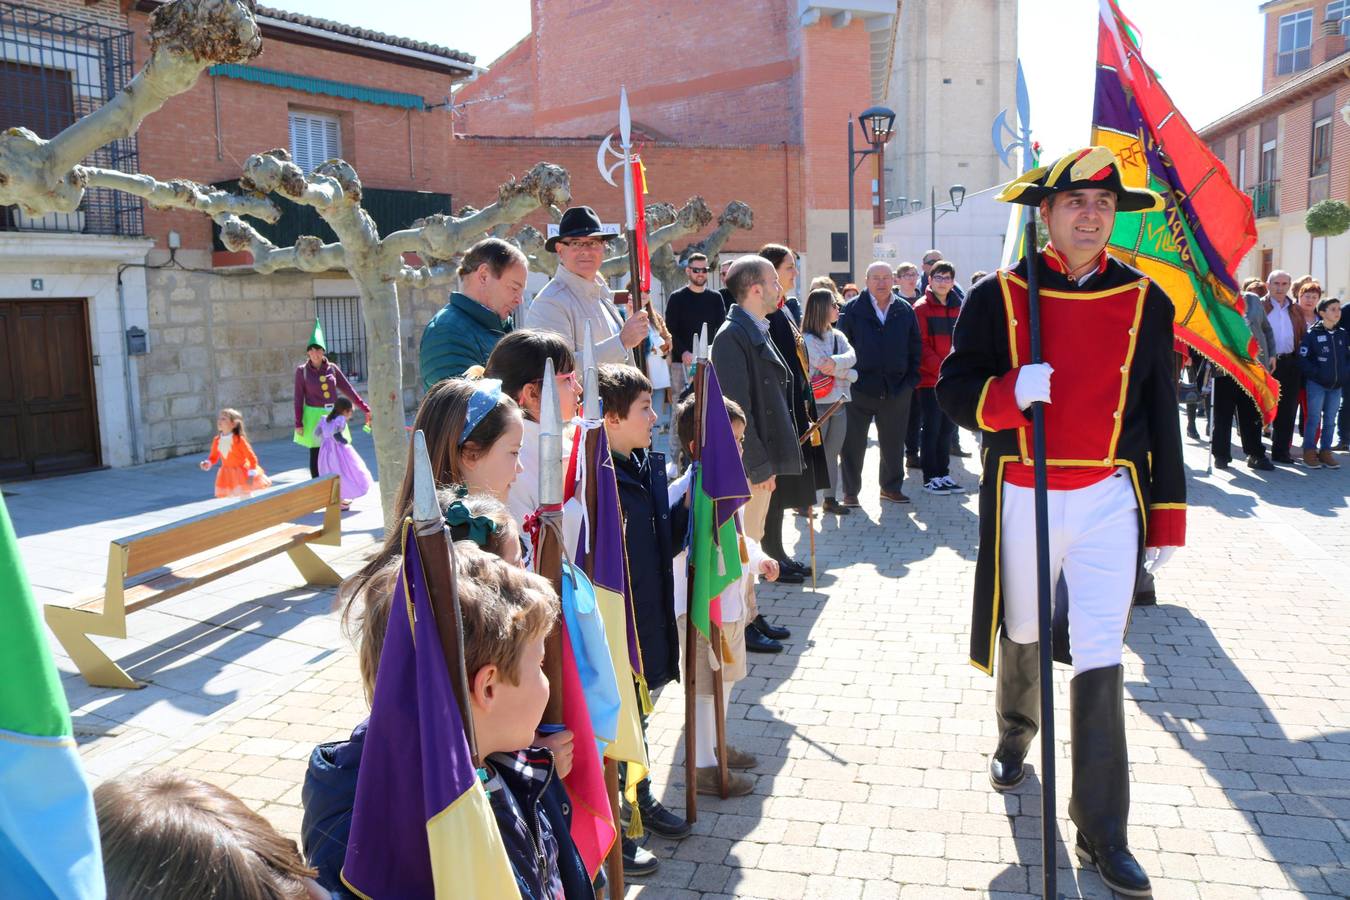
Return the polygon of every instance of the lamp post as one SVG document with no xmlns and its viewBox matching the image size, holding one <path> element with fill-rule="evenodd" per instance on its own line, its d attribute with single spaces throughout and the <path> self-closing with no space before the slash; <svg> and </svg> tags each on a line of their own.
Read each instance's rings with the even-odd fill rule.
<svg viewBox="0 0 1350 900">
<path fill-rule="evenodd" d="M 958 184 L 949 187 L 949 194 L 951 205 L 939 207 L 936 198 L 936 189 L 932 187 L 930 209 L 931 213 L 930 248 L 936 247 L 936 224 L 938 219 L 950 212 L 958 211 L 964 200 L 966 190 L 963 185 Z"/>
<path fill-rule="evenodd" d="M 892 137 L 895 114 L 892 110 L 877 105 L 867 109 L 857 117 L 869 148 L 855 151 L 853 120 L 851 116 L 848 123 L 848 146 L 849 160 L 848 187 L 848 280 L 854 281 L 855 263 L 854 182 L 854 175 L 861 162 L 868 156 L 880 153 L 882 146 Z"/>
</svg>

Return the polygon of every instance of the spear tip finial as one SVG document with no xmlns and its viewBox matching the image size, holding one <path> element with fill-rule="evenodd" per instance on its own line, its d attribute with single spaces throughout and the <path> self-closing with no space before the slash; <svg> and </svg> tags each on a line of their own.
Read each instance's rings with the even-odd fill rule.
<svg viewBox="0 0 1350 900">
<path fill-rule="evenodd" d="M 436 493 L 436 484 L 434 474 L 427 447 L 425 433 L 419 428 L 413 435 L 412 458 L 414 479 L 413 484 L 413 517 L 416 522 L 429 522 L 437 520 L 442 515 Z"/>
</svg>

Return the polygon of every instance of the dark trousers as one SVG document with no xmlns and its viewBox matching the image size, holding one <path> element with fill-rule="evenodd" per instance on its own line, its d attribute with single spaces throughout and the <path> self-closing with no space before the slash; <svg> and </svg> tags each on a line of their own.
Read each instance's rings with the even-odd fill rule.
<svg viewBox="0 0 1350 900">
<path fill-rule="evenodd" d="M 319 447 L 311 447 L 309 450 L 309 467 L 312 478 L 319 478 L 319 473 L 318 463 L 319 459 Z"/>
<path fill-rule="evenodd" d="M 1295 353 L 1277 356 L 1274 374 L 1280 385 L 1280 396 L 1272 432 L 1272 452 L 1274 456 L 1283 457 L 1290 455 L 1296 413 L 1302 386 L 1302 373 Z"/>
<path fill-rule="evenodd" d="M 955 429 L 954 422 L 939 408 L 935 388 L 920 388 L 917 392 L 922 421 L 921 448 L 921 460 L 922 476 L 925 481 L 950 475 L 950 462 L 951 440 Z"/>
<path fill-rule="evenodd" d="M 871 423 L 876 419 L 880 456 L 880 489 L 892 492 L 901 492 L 904 479 L 904 445 L 914 390 L 910 389 L 899 394 L 883 398 L 873 397 L 854 391 L 852 401 L 846 406 L 847 428 L 841 460 L 840 472 L 844 496 L 857 497 L 861 489 L 862 473 Z"/>
<path fill-rule="evenodd" d="M 1338 417 L 1338 443 L 1345 444 L 1350 441 L 1350 394 L 1343 393 L 1342 403 Z"/>
<path fill-rule="evenodd" d="M 783 520 L 785 512 L 785 507 L 782 500 L 782 493 L 775 489 L 770 498 L 766 515 L 763 535 L 760 542 L 762 550 L 769 556 L 777 560 L 787 559 L 787 553 L 783 546 L 782 540 Z"/>
<path fill-rule="evenodd" d="M 914 458 L 919 456 L 921 452 L 921 429 L 922 417 L 919 403 L 912 403 L 909 411 L 905 441 L 905 454 L 907 458 Z"/>
<path fill-rule="evenodd" d="M 1232 457 L 1231 438 L 1233 420 L 1236 413 L 1241 444 L 1244 454 L 1257 457 L 1264 456 L 1264 448 L 1261 439 L 1261 418 L 1254 401 L 1243 393 L 1234 379 L 1216 370 L 1213 385 L 1211 436 L 1213 456 L 1218 460 L 1230 461 Z"/>
</svg>

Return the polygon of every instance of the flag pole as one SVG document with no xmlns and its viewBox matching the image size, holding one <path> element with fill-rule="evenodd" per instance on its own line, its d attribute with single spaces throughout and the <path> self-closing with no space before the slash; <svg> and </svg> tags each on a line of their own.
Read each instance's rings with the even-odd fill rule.
<svg viewBox="0 0 1350 900">
<path fill-rule="evenodd" d="M 726 661 L 722 653 L 723 643 L 721 625 L 710 620 L 709 627 L 709 645 L 719 663 L 712 671 L 712 687 L 714 710 L 715 740 L 719 778 L 719 796 L 723 799 L 729 798 L 730 790 L 725 728 L 726 716 L 723 666 Z M 696 401 L 696 418 L 697 438 L 695 446 L 701 460 L 702 450 L 706 435 L 705 425 L 707 402 L 707 374 L 710 364 L 710 349 L 707 325 L 703 324 L 699 335 L 697 357 L 702 366 L 701 379 L 697 384 L 699 388 Z"/>
<path fill-rule="evenodd" d="M 562 454 L 562 433 L 553 360 L 545 362 L 541 393 L 539 451 L 539 525 L 534 548 L 535 572 L 548 580 L 560 599 L 562 594 L 562 548 L 561 544 L 562 494 L 561 462 Z M 563 729 L 562 642 L 562 622 L 560 617 L 545 641 L 544 669 L 549 685 L 549 697 L 539 730 L 544 733 L 555 733 Z"/>
<path fill-rule="evenodd" d="M 696 755 L 697 737 L 696 700 L 697 678 L 697 634 L 693 613 L 695 598 L 695 569 L 693 563 L 693 539 L 686 553 L 686 605 L 684 674 L 685 678 L 685 734 L 686 820 L 691 824 L 697 821 L 697 772 Z M 695 363 L 694 386 L 695 419 L 694 438 L 689 450 L 691 473 L 687 490 L 687 504 L 692 517 L 696 501 L 695 495 L 701 461 L 703 434 L 703 415 L 706 396 L 706 371 L 707 361 L 704 357 L 700 335 L 695 335 Z"/>
<path fill-rule="evenodd" d="M 611 900 L 621 900 L 624 894 L 625 882 L 623 869 L 621 807 L 617 760 L 604 756 L 603 761 L 605 783 L 611 808 L 616 838 L 606 859 L 607 895 Z M 582 418 L 589 421 L 599 421 L 603 415 L 598 386 L 598 370 L 594 355 L 594 345 L 591 322 L 587 321 L 584 326 L 584 340 L 582 348 L 582 379 L 583 385 Z M 588 578 L 594 578 L 595 560 L 596 509 L 597 505 L 595 477 L 586 477 L 585 484 L 586 534 L 584 538 L 588 551 L 585 555 L 584 569 Z M 578 439 L 583 441 L 579 466 L 593 472 L 590 462 L 598 448 L 598 432 L 589 429 L 579 432 Z M 620 685 L 620 690 L 629 689 L 624 685 Z"/>
<path fill-rule="evenodd" d="M 451 683 L 460 712 L 474 767 L 482 767 L 482 761 L 478 748 L 470 704 L 459 595 L 455 573 L 453 544 L 436 493 L 435 479 L 429 456 L 424 432 L 419 429 L 413 435 L 413 530 L 429 598 L 448 598 L 449 616 L 436 616 L 436 626 L 445 660 L 450 671 Z M 434 612 L 437 606 L 434 601 L 431 606 Z"/>
<path fill-rule="evenodd" d="M 1052 661 L 1052 596 L 1048 528 L 1048 490 L 1046 454 L 1046 431 L 1043 403 L 1032 403 L 1035 525 L 1038 597 L 1039 676 L 1041 720 L 1041 787 L 1043 900 L 1057 900 L 1056 850 L 1057 844 L 1054 708 Z M 1030 208 L 1024 240 L 1026 250 L 1031 364 L 1042 363 L 1041 342 L 1038 245 L 1035 208 Z"/>
</svg>

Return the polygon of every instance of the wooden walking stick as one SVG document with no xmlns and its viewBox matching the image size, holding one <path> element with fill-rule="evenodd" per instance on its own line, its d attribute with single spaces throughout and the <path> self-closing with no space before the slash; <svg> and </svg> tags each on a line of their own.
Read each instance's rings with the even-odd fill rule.
<svg viewBox="0 0 1350 900">
<path fill-rule="evenodd" d="M 437 497 L 435 480 L 423 431 L 417 430 L 413 438 L 413 523 L 415 539 L 429 596 L 434 599 L 448 598 L 449 615 L 436 616 L 436 624 L 444 657 L 450 670 L 452 688 L 459 708 L 474 767 L 481 767 L 482 760 L 478 750 L 470 704 L 459 597 L 454 569 L 453 542 Z M 437 603 L 433 602 L 432 609 L 437 609 Z"/>
<path fill-rule="evenodd" d="M 1041 724 L 1041 785 L 1043 897 L 1049 900 L 1057 898 L 1056 846 L 1057 842 L 1054 717 L 1054 701 L 1052 677 L 1052 617 L 1053 587 L 1051 583 L 1048 526 L 1048 489 L 1046 455 L 1046 431 L 1043 403 L 1032 403 L 1035 526 L 1037 553 L 1039 664 Z M 1042 363 L 1039 294 L 1039 266 L 1035 207 L 1030 210 L 1024 237 L 1026 252 L 1031 364 Z"/>
</svg>

